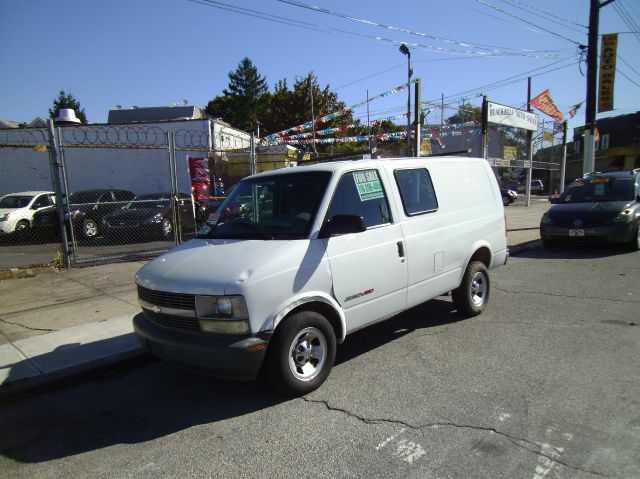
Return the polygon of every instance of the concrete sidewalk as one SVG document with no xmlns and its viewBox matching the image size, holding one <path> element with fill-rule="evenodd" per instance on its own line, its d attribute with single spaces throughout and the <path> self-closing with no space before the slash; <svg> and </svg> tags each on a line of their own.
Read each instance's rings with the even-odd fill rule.
<svg viewBox="0 0 640 479">
<path fill-rule="evenodd" d="M 135 273 L 145 262 L 131 262 L 95 266 L 45 274 L 46 270 L 24 273 L 13 272 L 11 276 L 21 278 L 0 280 L 0 381 L 0 398 L 5 398 L 48 383 L 144 354 L 145 350 L 132 332 L 132 317 L 141 311 L 137 301 L 137 293 L 134 281 Z M 533 197 L 529 207 L 525 206 L 521 196 L 515 204 L 506 207 L 508 245 L 512 255 L 539 244 L 539 219 L 550 205 L 544 197 Z"/>
</svg>

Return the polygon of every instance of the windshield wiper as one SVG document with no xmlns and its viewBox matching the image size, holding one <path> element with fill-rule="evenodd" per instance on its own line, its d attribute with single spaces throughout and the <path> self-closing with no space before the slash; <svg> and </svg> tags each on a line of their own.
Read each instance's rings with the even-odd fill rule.
<svg viewBox="0 0 640 479">
<path fill-rule="evenodd" d="M 244 221 L 234 221 L 227 223 L 219 223 L 208 232 L 198 235 L 199 238 L 230 239 L 262 239 L 271 240 L 275 239 L 272 233 L 270 233 L 264 230 L 258 225 Z M 228 231 L 227 227 L 233 227 L 238 229 L 238 231 Z"/>
</svg>

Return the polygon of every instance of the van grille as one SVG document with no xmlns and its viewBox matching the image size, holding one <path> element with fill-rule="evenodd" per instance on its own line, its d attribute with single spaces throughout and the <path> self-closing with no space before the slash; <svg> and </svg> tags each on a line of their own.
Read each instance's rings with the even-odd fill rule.
<svg viewBox="0 0 640 479">
<path fill-rule="evenodd" d="M 185 330 L 197 331 L 200 332 L 200 326 L 198 320 L 194 318 L 189 318 L 181 317 L 159 313 L 156 313 L 143 308 L 144 315 L 151 321 L 163 327 L 175 328 Z"/>
<path fill-rule="evenodd" d="M 174 293 L 151 290 L 138 285 L 138 297 L 145 302 L 158 306 L 171 308 L 189 310 L 195 310 L 195 296 L 190 294 Z"/>
</svg>

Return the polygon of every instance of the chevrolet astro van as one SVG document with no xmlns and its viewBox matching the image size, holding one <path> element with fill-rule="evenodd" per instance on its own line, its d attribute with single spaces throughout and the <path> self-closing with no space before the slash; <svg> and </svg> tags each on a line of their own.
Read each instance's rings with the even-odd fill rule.
<svg viewBox="0 0 640 479">
<path fill-rule="evenodd" d="M 302 395 L 319 387 L 330 374 L 337 347 L 352 332 L 395 315 L 449 291 L 460 314 L 467 317 L 478 315 L 486 308 L 490 292 L 489 269 L 505 264 L 508 257 L 504 211 L 497 180 L 485 159 L 463 157 L 419 158 L 343 161 L 295 167 L 253 175 L 241 181 L 200 230 L 198 236 L 149 262 L 135 275 L 142 312 L 134 317 L 134 330 L 151 352 L 171 363 L 215 376 L 240 380 L 265 379 L 276 391 L 288 395 Z"/>
</svg>

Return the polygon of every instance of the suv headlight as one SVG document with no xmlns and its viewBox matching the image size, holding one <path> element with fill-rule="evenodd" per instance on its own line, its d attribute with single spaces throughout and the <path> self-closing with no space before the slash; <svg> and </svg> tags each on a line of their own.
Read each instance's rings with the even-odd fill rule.
<svg viewBox="0 0 640 479">
<path fill-rule="evenodd" d="M 546 212 L 542 215 L 541 220 L 541 224 L 553 224 L 553 221 L 551 220 L 549 215 L 548 212 Z"/>
<path fill-rule="evenodd" d="M 195 300 L 196 314 L 203 332 L 222 334 L 248 334 L 250 331 L 246 304 L 242 296 L 196 296 Z"/>
<path fill-rule="evenodd" d="M 614 219 L 614 222 L 619 223 L 623 223 L 628 222 L 632 220 L 634 216 L 633 211 L 633 210 L 629 208 L 624 210 Z"/>
<path fill-rule="evenodd" d="M 0 215 L 0 221 L 8 221 L 10 216 L 10 213 L 7 213 Z"/>
</svg>

